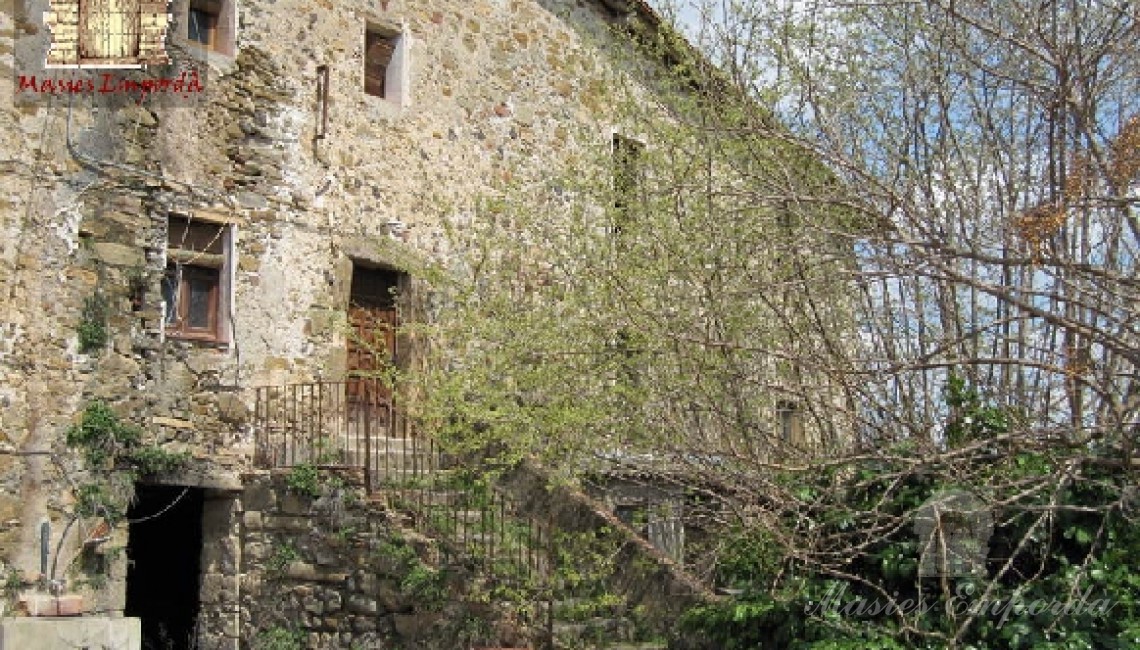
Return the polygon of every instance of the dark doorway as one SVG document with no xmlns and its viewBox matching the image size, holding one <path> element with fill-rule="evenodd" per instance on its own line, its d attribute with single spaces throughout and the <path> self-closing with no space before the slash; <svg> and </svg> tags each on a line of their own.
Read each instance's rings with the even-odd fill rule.
<svg viewBox="0 0 1140 650">
<path fill-rule="evenodd" d="M 189 650 L 195 646 L 195 625 L 199 608 L 200 559 L 202 550 L 203 489 L 179 486 L 137 485 L 136 500 L 127 513 L 131 522 L 129 528 L 126 615 L 141 618 L 143 650 Z"/>
</svg>

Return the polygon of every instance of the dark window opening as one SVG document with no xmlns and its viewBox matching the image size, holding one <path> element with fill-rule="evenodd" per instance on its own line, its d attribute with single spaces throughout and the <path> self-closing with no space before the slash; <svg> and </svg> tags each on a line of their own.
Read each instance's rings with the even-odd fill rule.
<svg viewBox="0 0 1140 650">
<path fill-rule="evenodd" d="M 387 87 L 386 78 L 396 50 L 399 35 L 386 34 L 377 30 L 368 29 L 365 35 L 364 89 L 366 94 L 379 97 L 386 98 L 392 89 Z"/>
<path fill-rule="evenodd" d="M 217 30 L 220 14 L 203 7 L 192 7 L 189 12 L 188 29 L 188 39 L 212 50 L 217 44 Z"/>
<path fill-rule="evenodd" d="M 218 255 L 224 253 L 224 244 L 226 225 L 209 222 L 193 220 L 182 216 L 170 215 L 168 219 L 168 227 L 167 240 L 168 248 Z"/>
<path fill-rule="evenodd" d="M 641 187 L 643 144 L 635 140 L 614 134 L 612 144 L 613 166 L 613 185 L 615 197 L 615 207 L 622 209 L 627 208 L 635 202 Z"/>
<path fill-rule="evenodd" d="M 400 284 L 400 272 L 391 269 L 363 267 L 354 264 L 351 288 L 350 304 L 358 306 L 383 308 L 390 309 L 396 307 L 396 299 Z"/>
<path fill-rule="evenodd" d="M 777 403 L 776 411 L 778 418 L 779 434 L 782 441 L 792 443 L 796 443 L 801 442 L 802 434 L 802 413 L 798 404 L 790 401 L 781 401 Z"/>
<path fill-rule="evenodd" d="M 232 0 L 190 0 L 188 11 L 186 15 L 186 37 L 193 44 L 205 50 L 229 55 L 233 54 L 233 7 Z"/>
<path fill-rule="evenodd" d="M 202 540 L 203 489 L 178 486 L 137 485 L 136 500 L 128 510 L 129 526 L 127 586 L 125 615 L 141 618 L 143 650 L 189 650 L 197 647 L 196 624 L 200 603 L 199 593 Z"/>
</svg>

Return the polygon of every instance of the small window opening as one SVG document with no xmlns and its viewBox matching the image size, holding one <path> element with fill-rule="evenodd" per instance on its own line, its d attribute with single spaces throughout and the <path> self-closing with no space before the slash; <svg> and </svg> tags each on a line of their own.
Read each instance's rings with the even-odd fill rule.
<svg viewBox="0 0 1140 650">
<path fill-rule="evenodd" d="M 783 442 L 793 443 L 797 443 L 801 442 L 802 434 L 802 413 L 798 404 L 790 401 L 779 401 L 776 407 L 780 437 Z"/>
<path fill-rule="evenodd" d="M 628 208 L 636 199 L 641 186 L 642 164 L 641 160 L 644 150 L 644 143 L 614 133 L 612 144 L 613 168 L 613 186 L 615 194 L 615 206 L 620 209 Z"/>
<path fill-rule="evenodd" d="M 624 246 L 624 239 L 620 236 L 629 230 L 631 216 L 630 211 L 637 201 L 642 187 L 642 156 L 645 145 L 640 142 L 614 133 L 612 143 L 612 156 L 614 204 L 615 208 L 611 230 L 618 246 Z"/>
<path fill-rule="evenodd" d="M 190 8 L 188 26 L 188 38 L 209 49 L 215 48 L 217 44 L 217 29 L 220 16 L 220 10 L 216 3 L 195 2 Z"/>
<path fill-rule="evenodd" d="M 186 36 L 191 43 L 205 50 L 230 55 L 233 51 L 233 31 L 231 27 L 233 20 L 233 0 L 190 0 L 186 19 L 187 29 Z"/>
<path fill-rule="evenodd" d="M 230 225 L 204 222 L 172 215 L 168 219 L 168 262 L 162 285 L 163 298 L 166 306 L 164 321 L 166 334 L 171 337 L 223 342 L 226 286 L 224 280 L 228 276 L 229 261 Z"/>
<path fill-rule="evenodd" d="M 397 89 L 392 75 L 400 39 L 400 35 L 369 28 L 365 34 L 365 51 L 364 88 L 367 95 L 390 99 L 397 99 Z"/>
</svg>

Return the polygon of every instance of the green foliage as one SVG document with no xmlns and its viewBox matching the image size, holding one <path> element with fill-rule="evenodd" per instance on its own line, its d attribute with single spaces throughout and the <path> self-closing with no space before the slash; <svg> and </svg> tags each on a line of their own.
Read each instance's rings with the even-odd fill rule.
<svg viewBox="0 0 1140 650">
<path fill-rule="evenodd" d="M 300 650 L 304 648 L 305 635 L 303 631 L 277 626 L 259 632 L 254 641 L 253 650 Z"/>
<path fill-rule="evenodd" d="M 190 456 L 188 452 L 171 452 L 160 447 L 150 446 L 144 446 L 130 451 L 126 459 L 130 466 L 138 475 L 144 476 L 173 473 L 183 468 L 190 462 Z"/>
<path fill-rule="evenodd" d="M 287 489 L 293 493 L 314 498 L 319 497 L 321 493 L 320 471 L 315 465 L 306 463 L 297 465 L 291 468 L 285 479 Z"/>
<path fill-rule="evenodd" d="M 430 609 L 438 606 L 446 600 L 448 595 L 445 572 L 428 566 L 420 562 L 415 562 L 401 581 L 400 588 L 402 593 L 415 599 L 417 603 L 421 604 Z"/>
<path fill-rule="evenodd" d="M 358 529 L 354 526 L 348 524 L 337 529 L 333 534 L 338 543 L 343 544 L 347 543 L 358 534 Z"/>
<path fill-rule="evenodd" d="M 106 402 L 95 400 L 87 405 L 79 422 L 66 431 L 66 441 L 68 446 L 81 450 L 87 467 L 96 480 L 77 485 L 74 491 L 76 514 L 81 517 L 102 516 L 110 523 L 115 523 L 124 517 L 133 492 L 133 483 L 139 476 L 150 476 L 178 471 L 189 463 L 190 455 L 184 452 L 172 452 L 156 446 L 143 444 L 141 430 L 121 420 Z"/>
<path fill-rule="evenodd" d="M 6 597 L 11 597 L 17 594 L 23 587 L 23 581 L 19 570 L 14 567 L 7 567 L 3 574 L 2 582 L 0 582 L 0 591 Z"/>
<path fill-rule="evenodd" d="M 141 430 L 123 422 L 107 403 L 100 401 L 93 401 L 87 405 L 81 418 L 80 423 L 69 428 L 66 434 L 66 441 L 69 446 L 83 449 L 86 462 L 91 469 L 115 469 L 116 462 L 127 456 L 138 447 L 141 441 Z"/>
<path fill-rule="evenodd" d="M 572 621 L 586 621 L 592 618 L 609 616 L 623 605 L 624 601 L 621 597 L 611 593 L 602 593 L 592 597 L 575 599 L 566 604 L 556 607 L 555 615 L 559 620 Z"/>
<path fill-rule="evenodd" d="M 730 534 L 729 540 L 719 557 L 716 567 L 718 584 L 734 589 L 753 589 L 766 578 L 776 573 L 784 560 L 780 547 L 762 531 L 750 530 L 739 530 Z"/>
<path fill-rule="evenodd" d="M 109 336 L 107 328 L 107 317 L 109 309 L 106 299 L 97 291 L 85 299 L 77 330 L 80 353 L 100 352 L 105 346 Z"/>
<path fill-rule="evenodd" d="M 82 449 L 88 468 L 94 470 L 125 470 L 136 476 L 145 476 L 176 471 L 184 467 L 190 460 L 189 454 L 182 452 L 171 452 L 159 447 L 142 445 L 142 430 L 122 421 L 109 405 L 102 401 L 93 401 L 87 405 L 79 423 L 69 428 L 66 434 L 66 441 L 69 446 Z"/>
<path fill-rule="evenodd" d="M 691 432 L 703 428 L 701 454 L 742 457 L 732 441 L 765 442 L 775 435 L 774 421 L 761 415 L 773 411 L 773 385 L 801 393 L 791 363 L 778 368 L 768 351 L 794 345 L 807 356 L 825 353 L 809 330 L 821 324 L 842 331 L 848 300 L 835 289 L 843 252 L 832 251 L 834 216 L 818 202 L 797 203 L 793 220 L 829 232 L 816 243 L 784 226 L 791 206 L 767 199 L 751 206 L 745 196 L 774 196 L 775 188 L 749 186 L 769 171 L 802 190 L 817 184 L 822 165 L 788 165 L 796 155 L 776 139 L 750 135 L 745 124 L 753 107 L 726 96 L 707 103 L 697 99 L 688 83 L 666 88 L 677 79 L 660 79 L 660 102 L 648 110 L 635 91 L 618 82 L 611 87 L 613 121 L 631 135 L 583 147 L 568 170 L 545 169 L 541 179 L 523 178 L 484 199 L 471 223 L 449 224 L 451 264 L 432 285 L 433 295 L 446 307 L 433 322 L 432 345 L 420 375 L 409 377 L 424 396 L 423 423 L 450 449 L 506 461 L 535 455 L 566 478 L 601 450 L 658 451 L 692 444 Z M 797 298 L 809 294 L 830 308 L 809 314 Z M 740 127 L 719 133 L 698 127 L 703 118 Z M 758 258 L 755 252 L 801 250 L 796 256 Z M 693 119 L 663 119 L 658 109 Z M 583 134 L 582 143 L 597 142 L 596 134 Z M 805 260 L 804 251 L 818 251 L 818 259 Z M 808 412 L 811 396 L 798 405 Z"/>
<path fill-rule="evenodd" d="M 1131 648 L 1140 625 L 1140 583 L 1133 559 L 1140 554 L 1140 531 L 1131 520 L 1136 516 L 1122 508 L 1132 480 L 1127 471 L 1094 465 L 1060 492 L 1049 526 L 1038 525 L 1040 509 L 1048 505 L 1047 496 L 1016 494 L 1017 486 L 993 498 L 1012 504 L 996 513 L 996 525 L 988 546 L 987 576 L 920 579 L 917 573 L 920 545 L 911 526 L 905 524 L 875 539 L 867 539 L 863 548 L 843 547 L 849 558 L 840 573 L 831 575 L 801 561 L 753 531 L 729 537 L 718 570 L 721 583 L 742 590 L 727 603 L 695 607 L 684 616 L 683 626 L 727 648 L 943 648 L 946 638 L 957 636 L 959 647 L 992 648 Z M 851 473 L 834 499 L 820 499 L 797 510 L 795 517 L 816 522 L 813 532 L 820 539 L 841 539 L 886 521 L 912 521 L 915 510 L 931 496 L 959 485 L 944 483 L 922 473 L 900 475 L 889 463 L 867 463 Z M 1003 475 L 1039 476 L 1055 465 L 1054 459 L 1039 453 L 1021 452 L 982 470 Z M 788 488 L 805 496 L 822 494 L 823 480 L 819 476 L 787 477 Z M 912 603 L 901 615 L 885 607 L 888 595 L 897 603 Z M 978 613 L 968 627 L 960 630 L 971 607 Z M 797 525 L 789 519 L 785 531 Z"/>
<path fill-rule="evenodd" d="M 273 577 L 280 577 L 284 575 L 290 565 L 300 559 L 300 554 L 296 548 L 289 542 L 285 542 L 276 546 L 273 553 L 266 561 L 266 570 L 269 575 Z"/>
<path fill-rule="evenodd" d="M 116 500 L 110 493 L 106 485 L 99 483 L 88 483 L 77 486 L 75 494 L 76 498 L 75 511 L 79 517 L 90 517 L 101 516 L 106 518 L 112 523 L 122 518 L 123 513 L 121 508 L 109 508 L 108 504 L 114 504 Z"/>
<path fill-rule="evenodd" d="M 448 598 L 447 573 L 427 565 L 418 556 L 414 548 L 397 536 L 380 541 L 372 553 L 386 566 L 389 574 L 400 579 L 400 589 L 403 594 L 415 599 L 419 603 L 430 609 L 440 606 Z"/>
<path fill-rule="evenodd" d="M 1004 408 L 986 403 L 976 388 L 969 386 L 965 379 L 959 375 L 953 374 L 948 376 L 945 392 L 945 403 L 952 409 L 954 414 L 945 431 L 946 442 L 951 447 L 958 447 L 970 441 L 985 440 L 1009 431 L 1012 423 L 1010 412 Z"/>
<path fill-rule="evenodd" d="M 414 549 L 401 538 L 395 537 L 383 540 L 376 546 L 373 552 L 378 558 L 383 558 L 385 562 L 401 571 L 409 568 L 420 561 Z"/>
</svg>

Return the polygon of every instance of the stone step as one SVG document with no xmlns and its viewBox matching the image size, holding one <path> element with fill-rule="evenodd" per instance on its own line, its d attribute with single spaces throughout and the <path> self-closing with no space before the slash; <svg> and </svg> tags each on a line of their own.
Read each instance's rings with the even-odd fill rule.
<svg viewBox="0 0 1140 650">
<path fill-rule="evenodd" d="M 432 479 L 431 483 L 424 483 L 424 488 L 432 484 L 438 484 L 441 479 L 440 472 L 442 471 L 427 465 L 419 465 L 411 463 L 403 464 L 386 464 L 382 462 L 372 466 L 371 471 L 373 478 L 409 479 L 420 477 L 426 479 Z M 362 463 L 349 463 L 358 467 Z"/>
<path fill-rule="evenodd" d="M 339 453 L 343 454 L 358 455 L 363 458 L 366 452 L 374 456 L 389 456 L 393 458 L 432 458 L 432 464 L 439 465 L 442 459 L 438 449 L 419 442 L 414 443 L 398 438 L 383 438 L 370 441 L 365 449 L 365 440 L 344 440 Z"/>
<path fill-rule="evenodd" d="M 623 604 L 619 602 L 610 604 L 599 602 L 599 598 L 569 597 L 557 600 L 552 603 L 554 610 L 554 619 L 570 622 L 599 617 L 614 617 L 620 615 Z"/>
<path fill-rule="evenodd" d="M 447 470 L 428 471 L 422 468 L 412 467 L 403 468 L 381 467 L 371 472 L 371 481 L 374 489 L 388 492 L 394 498 L 412 501 L 416 505 L 453 508 L 458 507 L 470 509 L 464 500 L 472 498 L 470 493 L 447 485 Z"/>
<path fill-rule="evenodd" d="M 373 453 L 409 454 L 422 455 L 439 454 L 439 447 L 430 442 L 425 438 L 406 438 L 377 435 L 368 438 L 368 446 Z M 363 450 L 365 446 L 365 438 L 352 436 L 343 441 L 345 449 L 350 451 Z"/>
<path fill-rule="evenodd" d="M 389 500 L 408 502 L 412 506 L 419 508 L 430 508 L 451 507 L 462 500 L 464 493 L 457 491 L 441 490 L 435 489 L 431 486 L 430 482 L 424 485 L 413 485 L 409 487 L 405 487 L 398 484 L 388 485 L 378 476 L 374 474 L 374 486 L 387 493 Z"/>
<path fill-rule="evenodd" d="M 573 622 L 566 622 L 555 620 L 553 628 L 555 638 L 565 642 L 633 642 L 635 637 L 635 626 L 631 620 L 624 618 L 595 617 L 583 621 Z"/>
</svg>

